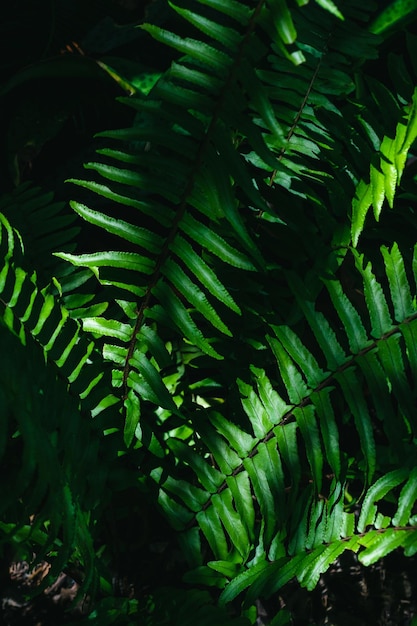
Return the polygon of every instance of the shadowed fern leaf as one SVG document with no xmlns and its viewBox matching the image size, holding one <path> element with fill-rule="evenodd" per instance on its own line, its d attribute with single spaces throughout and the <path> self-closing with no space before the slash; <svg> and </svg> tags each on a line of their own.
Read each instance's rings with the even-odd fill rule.
<svg viewBox="0 0 417 626">
<path fill-rule="evenodd" d="M 126 456 L 136 472 L 134 481 L 147 486 L 175 530 L 189 566 L 185 582 L 223 588 L 223 603 L 245 592 L 249 608 L 259 596 L 272 594 L 294 577 L 309 590 L 345 550 L 355 551 L 366 565 L 401 546 L 407 555 L 415 552 L 415 383 L 417 372 L 415 292 L 417 253 L 378 236 L 364 221 L 371 205 L 377 220 L 386 218 L 383 204 L 399 205 L 415 229 L 415 182 L 407 167 L 416 135 L 416 73 L 399 58 L 391 57 L 391 78 L 385 81 L 372 74 L 385 31 L 375 21 L 376 5 L 359 1 L 306 3 L 277 0 L 181 0 L 169 4 L 187 32 L 187 37 L 148 23 L 142 29 L 175 51 L 175 60 L 150 91 L 122 99 L 136 113 L 132 127 L 102 132 L 96 161 L 86 164 L 86 179 L 72 179 L 81 198 L 70 204 L 76 215 L 108 241 L 90 249 L 73 249 L 73 222 L 36 190 L 22 188 L 1 203 L 0 278 L 1 321 L 26 344 L 38 343 L 50 370 L 58 375 L 99 442 L 91 444 L 90 429 L 81 443 L 92 450 L 79 463 L 96 465 L 87 489 L 70 476 L 71 462 L 48 485 L 58 493 L 55 499 L 36 480 L 36 470 L 46 480 L 47 465 L 62 462 L 51 428 L 32 423 L 30 413 L 19 404 L 19 435 L 30 453 L 45 436 L 47 460 L 27 464 L 19 484 L 25 499 L 34 476 L 36 485 L 27 505 L 27 517 L 39 514 L 39 526 L 23 529 L 48 551 L 63 541 L 56 569 L 70 556 L 69 545 L 82 545 L 87 587 L 94 571 L 93 528 L 108 477 L 96 447 L 107 460 Z M 19 537 L 15 520 L 0 523 L 8 537 Z M 52 257 L 52 239 L 58 231 L 61 238 Z M 50 536 L 40 535 L 49 514 Z M 26 218 L 37 226 L 25 232 Z M 9 407 L 16 401 L 2 390 Z M 26 253 L 25 239 L 37 260 Z M 227 615 L 216 605 L 213 615 Z M 13 207 L 22 205 L 20 220 Z M 190 604 L 199 595 L 190 590 Z"/>
</svg>

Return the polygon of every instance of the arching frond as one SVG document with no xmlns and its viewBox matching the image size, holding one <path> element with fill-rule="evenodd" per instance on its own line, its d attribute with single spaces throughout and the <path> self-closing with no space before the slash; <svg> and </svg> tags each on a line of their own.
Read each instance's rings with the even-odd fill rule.
<svg viewBox="0 0 417 626">
<path fill-rule="evenodd" d="M 2 505 L 10 520 L 0 520 L 0 530 L 13 541 L 31 535 L 46 551 L 58 549 L 57 569 L 67 560 L 75 543 L 81 545 L 88 587 L 96 556 L 91 533 L 108 476 L 107 461 L 126 457 L 134 472 L 133 483 L 147 486 L 176 532 L 189 565 L 184 582 L 221 588 L 225 604 L 244 592 L 249 606 L 261 595 L 273 594 L 295 576 L 308 590 L 345 550 L 355 551 L 366 565 L 401 546 L 407 555 L 415 552 L 416 328 L 416 253 L 394 243 L 388 227 L 379 239 L 365 221 L 372 205 L 376 220 L 385 220 L 384 204 L 400 206 L 415 230 L 415 181 L 407 168 L 416 136 L 416 68 L 391 55 L 389 81 L 377 76 L 370 61 L 377 60 L 384 30 L 375 19 L 377 5 L 359 0 L 302 2 L 275 0 L 179 0 L 170 4 L 186 35 L 147 23 L 141 28 L 174 51 L 175 60 L 154 85 L 123 100 L 136 116 L 131 127 L 102 131 L 96 159 L 86 164 L 86 177 L 76 179 L 71 219 L 51 197 L 25 185 L 0 201 L 0 321 L 26 345 L 38 344 L 51 376 L 62 378 L 65 392 L 73 397 L 74 429 L 31 419 L 41 413 L 37 400 L 45 384 L 30 385 L 28 408 L 14 388 L 0 385 L 0 399 L 20 412 L 12 424 L 29 458 L 17 481 L 29 521 L 22 530 L 16 523 L 10 493 Z M 187 608 L 201 601 L 219 623 L 245 623 L 206 601 L 208 597 L 191 590 L 183 594 Z M 72 459 L 56 441 L 58 428 L 74 440 L 83 417 L 90 426 Z M 89 233 L 100 233 L 99 241 L 74 249 L 73 219 L 79 219 Z M 84 486 L 72 463 L 85 469 L 90 461 L 94 470 Z M 33 459 L 44 437 L 46 459 Z M 60 468 L 48 483 L 45 469 L 54 464 Z"/>
<path fill-rule="evenodd" d="M 350 4 L 339 13 L 333 4 L 322 7 L 288 7 L 283 3 L 259 3 L 254 7 L 241 3 L 196 2 L 194 9 L 171 5 L 180 17 L 196 28 L 194 37 L 182 37 L 154 25 L 143 25 L 152 36 L 183 54 L 148 94 L 125 99 L 126 104 L 137 111 L 134 127 L 100 133 L 110 146 L 99 150 L 99 160 L 86 165 L 94 179 L 73 181 L 79 186 L 116 203 L 112 214 L 75 202 L 71 206 L 85 221 L 106 231 L 113 237 L 114 249 L 82 254 L 59 253 L 59 257 L 94 274 L 102 288 L 97 295 L 76 304 L 74 314 L 82 318 L 84 329 L 104 338 L 106 358 L 113 359 L 113 379 L 121 386 L 131 425 L 139 420 L 139 390 L 147 389 L 145 399 L 153 401 L 164 386 L 162 368 L 146 350 L 146 333 L 154 330 L 160 335 L 174 333 L 179 342 L 193 345 L 210 358 L 222 360 L 229 351 L 230 339 L 242 313 L 243 294 L 234 292 L 228 277 L 232 268 L 240 290 L 251 275 L 263 276 L 270 260 L 263 259 L 257 244 L 259 223 L 281 228 L 290 216 L 286 205 L 290 198 L 313 201 L 321 211 L 328 198 L 317 193 L 315 187 L 328 181 L 335 203 L 354 194 L 352 183 L 363 175 L 356 165 L 348 173 L 335 150 L 334 129 L 345 122 L 348 136 L 356 122 L 356 109 L 349 111 L 342 101 L 355 90 L 354 77 L 347 69 L 347 59 L 356 64 L 375 56 L 376 37 L 349 17 L 358 13 Z M 334 230 L 336 216 L 330 211 L 323 215 L 325 238 Z M 334 244 L 349 244 L 349 233 L 339 231 Z M 111 304 L 113 297 L 126 303 L 123 314 Z M 347 33 L 355 38 L 355 45 L 346 43 Z M 320 253 L 315 260 L 316 267 L 324 261 Z M 367 121 L 369 133 L 379 134 Z M 149 386 L 149 374 L 152 370 L 153 392 Z M 134 357 L 139 343 L 141 358 Z M 371 159 L 374 145 L 367 147 Z M 352 146 L 356 154 L 363 146 Z M 291 219 L 287 233 L 292 237 Z M 171 351 L 171 363 L 177 359 Z"/>
<path fill-rule="evenodd" d="M 408 372 L 414 367 L 414 349 L 411 337 L 417 324 L 417 310 L 398 245 L 390 249 L 382 248 L 389 294 L 387 298 L 371 267 L 355 252 L 358 270 L 362 276 L 367 311 L 359 313 L 335 277 L 324 281 L 342 328 L 337 327 L 306 298 L 305 288 L 292 279 L 292 288 L 305 317 L 309 347 L 290 327 L 273 324 L 269 341 L 281 379 L 273 385 L 263 369 L 252 367 L 256 387 L 241 381 L 239 385 L 243 407 L 249 420 L 249 429 L 234 423 L 219 411 L 208 411 L 208 421 L 200 420 L 195 427 L 204 445 L 205 455 L 177 439 L 168 439 L 168 445 L 178 461 L 195 477 L 191 484 L 155 470 L 153 476 L 160 485 L 160 504 L 180 533 L 192 560 L 198 563 L 198 552 L 207 541 L 214 559 L 205 566 L 220 572 L 222 562 L 234 562 L 235 570 L 224 575 L 222 586 L 229 577 L 233 580 L 223 593 L 226 602 L 250 586 L 248 603 L 262 593 L 271 594 L 295 576 L 311 590 L 320 577 L 344 550 L 358 551 L 362 562 L 368 565 L 401 545 L 410 554 L 416 547 L 415 504 L 414 474 L 415 390 L 407 381 Z M 356 478 L 362 472 L 363 492 L 352 494 L 360 514 L 356 523 L 354 513 L 346 508 L 345 493 L 349 491 L 349 475 L 353 472 Z M 377 503 L 404 482 L 397 509 L 391 516 L 379 513 Z M 401 469 L 387 470 L 381 476 L 382 462 L 378 457 L 383 446 L 390 450 L 392 466 L 401 460 Z M 347 442 L 340 435 L 347 422 L 353 430 Z M 195 581 L 200 580 L 198 567 Z"/>
<path fill-rule="evenodd" d="M 377 480 L 369 489 L 364 499 L 361 515 L 356 525 L 354 513 L 345 513 L 339 505 L 338 527 L 333 524 L 335 516 L 335 504 L 330 501 L 320 508 L 319 522 L 314 529 L 315 536 L 320 536 L 320 544 L 290 557 L 283 557 L 273 562 L 261 562 L 251 570 L 247 570 L 233 580 L 223 593 L 222 602 L 229 602 L 249 587 L 247 594 L 247 603 L 252 602 L 260 596 L 269 596 L 276 592 L 292 579 L 297 578 L 301 585 L 310 590 L 314 588 L 319 579 L 343 552 L 349 550 L 358 553 L 359 560 L 366 566 L 374 563 L 396 549 L 403 548 L 406 555 L 411 556 L 417 552 L 417 532 L 415 516 L 409 514 L 416 503 L 415 487 L 416 467 L 411 472 L 405 468 L 390 472 Z M 378 511 L 378 503 L 389 493 L 401 485 L 397 513 L 392 519 Z M 333 522 L 328 524 L 329 517 Z"/>
</svg>

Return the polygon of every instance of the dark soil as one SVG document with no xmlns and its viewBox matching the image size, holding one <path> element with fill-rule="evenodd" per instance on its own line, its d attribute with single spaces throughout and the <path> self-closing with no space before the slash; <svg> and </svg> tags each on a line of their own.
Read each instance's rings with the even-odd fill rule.
<svg viewBox="0 0 417 626">
<path fill-rule="evenodd" d="M 1 607 L 0 612 L 0 623 L 5 626 L 19 625 L 26 626 L 57 626 L 86 616 L 81 602 L 71 606 L 77 595 L 79 585 L 65 573 L 61 573 L 53 584 L 45 588 L 42 592 L 38 592 L 44 579 L 48 574 L 50 567 L 48 563 L 42 562 L 31 569 L 26 561 L 12 562 L 9 568 L 9 579 L 0 594 Z"/>
</svg>

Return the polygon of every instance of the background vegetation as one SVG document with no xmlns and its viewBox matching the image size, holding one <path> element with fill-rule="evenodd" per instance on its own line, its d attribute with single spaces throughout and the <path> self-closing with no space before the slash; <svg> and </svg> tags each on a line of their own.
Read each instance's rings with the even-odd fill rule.
<svg viewBox="0 0 417 626">
<path fill-rule="evenodd" d="M 416 227 L 417 45 L 415 2 L 240 0 L 213 0 L 73 2 L 54 0 L 36 6 L 24 1 L 9 6 L 2 22 L 0 257 L 0 447 L 2 584 L 10 585 L 10 563 L 47 564 L 38 586 L 21 585 L 22 602 L 49 589 L 63 573 L 77 584 L 78 596 L 65 619 L 96 624 L 271 624 L 344 623 L 331 607 L 310 608 L 303 614 L 287 600 L 290 585 L 305 588 L 304 605 L 326 573 L 353 561 L 369 567 L 394 552 L 412 558 L 417 551 L 416 383 L 417 379 Z M 400 618 L 411 624 L 414 611 L 410 607 Z"/>
</svg>

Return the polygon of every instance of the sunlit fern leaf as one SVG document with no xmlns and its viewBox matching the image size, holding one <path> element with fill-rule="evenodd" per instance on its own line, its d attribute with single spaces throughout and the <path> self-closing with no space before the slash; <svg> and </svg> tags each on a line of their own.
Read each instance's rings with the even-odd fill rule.
<svg viewBox="0 0 417 626">
<path fill-rule="evenodd" d="M 368 319 L 362 319 L 336 279 L 325 280 L 350 353 L 343 349 L 330 322 L 312 306 L 301 302 L 302 286 L 296 285 L 295 290 L 308 325 L 323 351 L 318 362 L 292 330 L 273 326 L 275 336 L 269 339 L 277 364 L 287 399 L 280 398 L 261 368 L 252 368 L 257 388 L 239 381 L 242 403 L 250 423 L 249 431 L 231 422 L 218 412 L 208 413 L 209 421 L 200 421 L 196 428 L 207 452 L 202 455 L 174 439 L 169 440 L 169 448 L 175 452 L 177 461 L 192 471 L 199 487 L 192 502 L 183 490 L 185 484 L 172 475 L 166 480 L 161 472 L 153 475 L 160 486 L 160 503 L 168 517 L 175 511 L 176 528 L 190 538 L 195 524 L 212 549 L 214 560 L 236 559 L 248 569 L 234 579 L 224 593 L 224 600 L 230 600 L 250 584 L 249 602 L 260 593 L 272 594 L 294 576 L 309 589 L 314 588 L 320 575 L 347 549 L 360 552 L 360 559 L 367 565 L 401 545 L 410 551 L 417 531 L 408 519 L 404 530 L 379 512 L 378 503 L 409 477 L 408 468 L 387 472 L 384 477 L 374 478 L 378 467 L 375 430 L 381 422 L 388 440 L 392 440 L 397 458 L 413 458 L 407 431 L 410 425 L 414 429 L 413 390 L 405 384 L 404 376 L 408 366 L 404 354 L 397 359 L 395 349 L 404 341 L 400 326 L 406 319 L 411 326 L 416 314 L 402 256 L 396 244 L 391 251 L 383 248 L 389 297 L 396 312 L 395 323 L 389 316 L 389 326 L 372 337 L 376 309 L 389 307 L 384 296 L 367 297 Z M 364 496 L 356 529 L 352 527 L 352 514 L 345 510 L 346 454 L 363 473 Z M 409 481 L 402 494 L 395 519 L 411 518 L 416 492 Z M 344 441 L 338 434 L 347 418 L 353 427 L 360 445 L 360 454 L 344 451 Z M 367 288 L 381 295 L 383 290 L 368 267 L 357 266 Z M 277 554 L 277 562 L 264 570 L 253 556 L 259 547 L 262 554 Z M 370 387 L 366 403 L 362 390 L 366 381 Z M 330 484 L 325 468 L 327 464 L 334 470 Z M 257 509 L 261 514 L 261 525 L 255 523 Z M 406 292 L 400 301 L 399 283 Z M 393 404 L 402 408 L 398 414 L 393 408 Z M 379 410 L 375 418 L 371 406 Z M 319 368 L 323 359 L 326 369 Z"/>
<path fill-rule="evenodd" d="M 405 165 L 408 152 L 417 136 L 417 89 L 413 94 L 411 103 L 405 107 L 402 118 L 397 125 L 394 137 L 385 136 L 382 141 L 379 153 L 378 163 L 370 166 L 370 182 L 362 179 L 358 184 L 355 196 L 352 205 L 352 239 L 355 246 L 363 229 L 366 215 L 372 204 L 375 217 L 378 221 L 381 212 L 383 203 L 386 197 L 389 207 L 393 207 L 395 190 L 401 179 Z"/>
<path fill-rule="evenodd" d="M 83 219 L 92 224 L 101 227 L 106 231 L 149 251 L 155 253 L 159 252 L 163 242 L 162 238 L 144 228 L 133 225 L 118 218 L 118 219 L 90 209 L 85 206 L 72 201 L 71 206 Z"/>
<path fill-rule="evenodd" d="M 351 524 L 339 526 L 337 534 L 308 551 L 304 550 L 290 557 L 284 557 L 272 563 L 263 561 L 239 575 L 228 585 L 222 595 L 222 602 L 228 602 L 248 588 L 246 600 L 249 603 L 260 596 L 269 596 L 275 593 L 293 578 L 297 578 L 301 585 L 310 590 L 315 587 L 321 574 L 325 572 L 346 549 L 358 553 L 360 561 L 365 565 L 369 565 L 401 546 L 407 554 L 412 554 L 416 548 L 417 532 L 414 518 L 409 514 L 416 502 L 415 489 L 411 488 L 408 470 L 404 468 L 389 473 L 380 478 L 369 488 L 364 501 L 361 516 L 355 529 Z M 392 518 L 379 515 L 379 504 L 387 493 L 404 483 L 396 516 Z M 378 521 L 384 519 L 383 527 L 378 527 Z M 401 519 L 401 525 L 396 524 Z M 350 515 L 342 512 L 343 516 Z M 412 475 L 416 474 L 413 468 Z"/>
<path fill-rule="evenodd" d="M 238 2 L 195 3 L 195 10 L 173 7 L 181 17 L 197 27 L 195 37 L 184 38 L 154 25 L 144 26 L 154 37 L 184 54 L 146 96 L 141 95 L 124 101 L 138 111 L 138 123 L 131 128 L 100 133 L 101 138 L 117 146 L 99 149 L 101 160 L 86 165 L 97 180 L 72 182 L 129 208 L 122 219 L 75 202 L 72 207 L 84 220 L 114 236 L 114 251 L 79 255 L 59 255 L 74 265 L 91 269 L 103 287 L 136 305 L 137 319 L 130 318 L 131 333 L 117 333 L 121 347 L 127 347 L 125 364 L 116 359 L 112 383 L 123 388 L 128 398 L 130 385 L 156 405 L 156 396 L 131 357 L 146 318 L 154 320 L 163 335 L 165 326 L 212 358 L 221 359 L 227 350 L 222 335 L 232 336 L 230 313 L 225 314 L 223 305 L 238 315 L 243 309 L 222 278 L 222 268 L 229 265 L 254 272 L 265 265 L 256 244 L 245 202 L 261 217 L 275 213 L 261 192 L 267 182 L 286 186 L 289 178 L 320 180 L 328 174 L 319 171 L 319 159 L 333 150 L 331 129 L 321 122 L 319 109 L 329 109 L 342 116 L 330 97 L 350 93 L 355 86 L 341 60 L 348 52 L 343 43 L 347 30 L 334 15 L 334 6 L 327 6 L 329 14 L 316 7 L 307 18 L 302 8 L 290 10 L 285 3 L 270 3 L 253 11 Z M 100 294 L 100 302 L 93 298 L 78 303 L 72 315 L 83 319 L 84 328 L 109 341 L 123 322 Z M 270 69 L 261 67 L 266 61 L 264 40 L 268 22 L 283 44 L 272 58 Z M 358 26 L 354 33 L 361 45 L 351 54 L 356 58 L 374 56 L 374 37 Z M 336 339 L 326 349 L 331 363 L 339 358 Z M 296 38 L 300 56 L 285 49 Z M 138 411 L 129 408 L 129 433 Z M 152 365 L 161 385 L 165 384 L 158 365 Z M 294 71 L 291 83 L 278 80 Z M 298 66 L 293 61 L 300 62 L 302 49 L 307 62 Z M 330 66 L 337 79 L 334 84 L 329 79 Z M 316 22 L 313 39 L 310 24 Z M 200 41 L 201 31 L 209 40 Z M 318 313 L 317 330 L 322 323 Z M 115 354 L 105 346 L 106 354 Z"/>
<path fill-rule="evenodd" d="M 367 306 L 370 315 L 370 319 L 373 337 L 378 339 L 392 330 L 393 324 L 386 299 L 382 288 L 380 284 L 376 279 L 372 271 L 372 264 L 368 262 L 364 268 L 364 255 L 355 254 L 355 259 L 356 265 L 362 276 L 364 284 L 364 293 Z"/>
<path fill-rule="evenodd" d="M 355 245 L 371 203 L 378 218 L 385 198 L 391 203 L 416 132 L 415 94 L 392 136 L 393 117 L 410 97 L 403 84 L 400 97 L 360 69 L 377 55 L 380 40 L 367 29 L 375 8 L 356 0 L 349 2 L 260 1 L 254 6 L 234 0 L 202 0 L 172 7 L 187 22 L 186 37 L 152 24 L 143 29 L 182 55 L 148 93 L 124 100 L 137 114 L 132 127 L 101 132 L 97 158 L 86 165 L 86 180 L 73 180 L 84 196 L 71 207 L 87 226 L 103 230 L 113 244 L 101 250 L 60 250 L 56 256 L 68 264 L 68 275 L 42 290 L 35 273 L 25 267 L 14 223 L 2 217 L 0 288 L 3 322 L 23 339 L 33 337 L 69 384 L 69 389 L 107 441 L 114 433 L 119 454 L 140 451 L 162 510 L 174 528 L 192 568 L 185 580 L 225 587 L 224 602 L 248 589 L 249 603 L 277 591 L 295 575 L 309 590 L 344 550 L 359 551 L 363 562 L 369 564 L 400 545 L 410 554 L 415 548 L 415 490 L 406 473 L 391 468 L 400 458 L 414 477 L 415 391 L 408 382 L 417 372 L 415 291 L 398 247 L 382 248 L 383 264 L 376 276 L 365 254 L 353 253 L 365 298 L 332 273 L 350 253 L 351 236 L 345 224 L 353 201 L 352 233 Z M 52 542 L 63 527 L 69 544 L 79 540 L 91 561 L 93 549 L 86 516 L 69 491 L 64 492 L 52 517 Z M 39 482 L 27 501 L 33 507 L 44 499 L 51 509 L 54 494 Z M 391 520 L 381 506 L 390 494 L 399 494 L 398 508 Z M 97 461 L 100 440 L 85 446 L 84 463 Z M 55 459 L 51 438 L 40 466 L 43 475 Z M 23 487 L 36 474 L 34 460 L 20 476 Z M 28 420 L 25 437 L 41 447 L 39 435 Z M 87 495 L 93 505 L 101 493 L 99 487 Z M 91 478 L 103 487 L 104 468 Z M 292 252 L 284 260 L 280 253 L 285 243 Z"/>
<path fill-rule="evenodd" d="M 384 7 L 372 23 L 370 27 L 371 31 L 380 34 L 385 35 L 389 34 L 396 25 L 401 24 L 413 17 L 416 10 L 415 2 L 410 2 L 406 0 L 392 0 L 388 5 Z"/>
<path fill-rule="evenodd" d="M 208 288 L 210 295 L 214 296 L 220 301 L 234 311 L 239 314 L 240 310 L 229 293 L 217 277 L 213 270 L 186 240 L 178 236 L 171 248 L 171 249 L 192 272 L 198 280 Z M 210 243 L 214 243 L 208 249 L 211 251 L 215 250 L 224 259 L 228 252 L 233 258 L 234 250 L 227 246 L 226 242 L 222 242 L 221 238 L 216 239 L 214 233 L 210 233 Z M 245 258 L 240 259 L 237 253 L 236 263 L 245 263 Z M 199 244 L 205 247 L 204 242 L 200 240 Z M 216 248 L 216 244 L 222 248 Z M 193 233 L 195 238 L 197 233 Z"/>
<path fill-rule="evenodd" d="M 330 12 L 339 18 L 343 20 L 343 15 L 335 3 L 330 0 L 316 0 L 317 4 L 318 4 L 324 9 Z"/>
<path fill-rule="evenodd" d="M 69 317 L 68 311 L 64 309 L 47 288 L 41 291 L 36 287 L 36 274 L 29 275 L 21 268 L 13 266 L 13 256 L 9 261 L 5 253 L 3 266 L 0 273 L 0 297 L 3 309 L 3 317 L 10 328 L 20 335 L 23 341 L 26 334 L 31 335 L 41 346 L 47 356 L 55 362 L 62 374 L 76 390 L 76 394 L 90 393 L 95 386 L 104 382 L 102 367 L 94 357 L 95 344 L 80 334 L 80 325 Z M 14 238 L 12 229 L 4 217 L 2 217 L 1 244 L 5 241 L 12 242 Z M 13 255 L 14 244 L 9 250 Z M 91 397 L 85 402 L 90 403 Z M 101 400 L 106 396 L 105 391 Z"/>
</svg>

